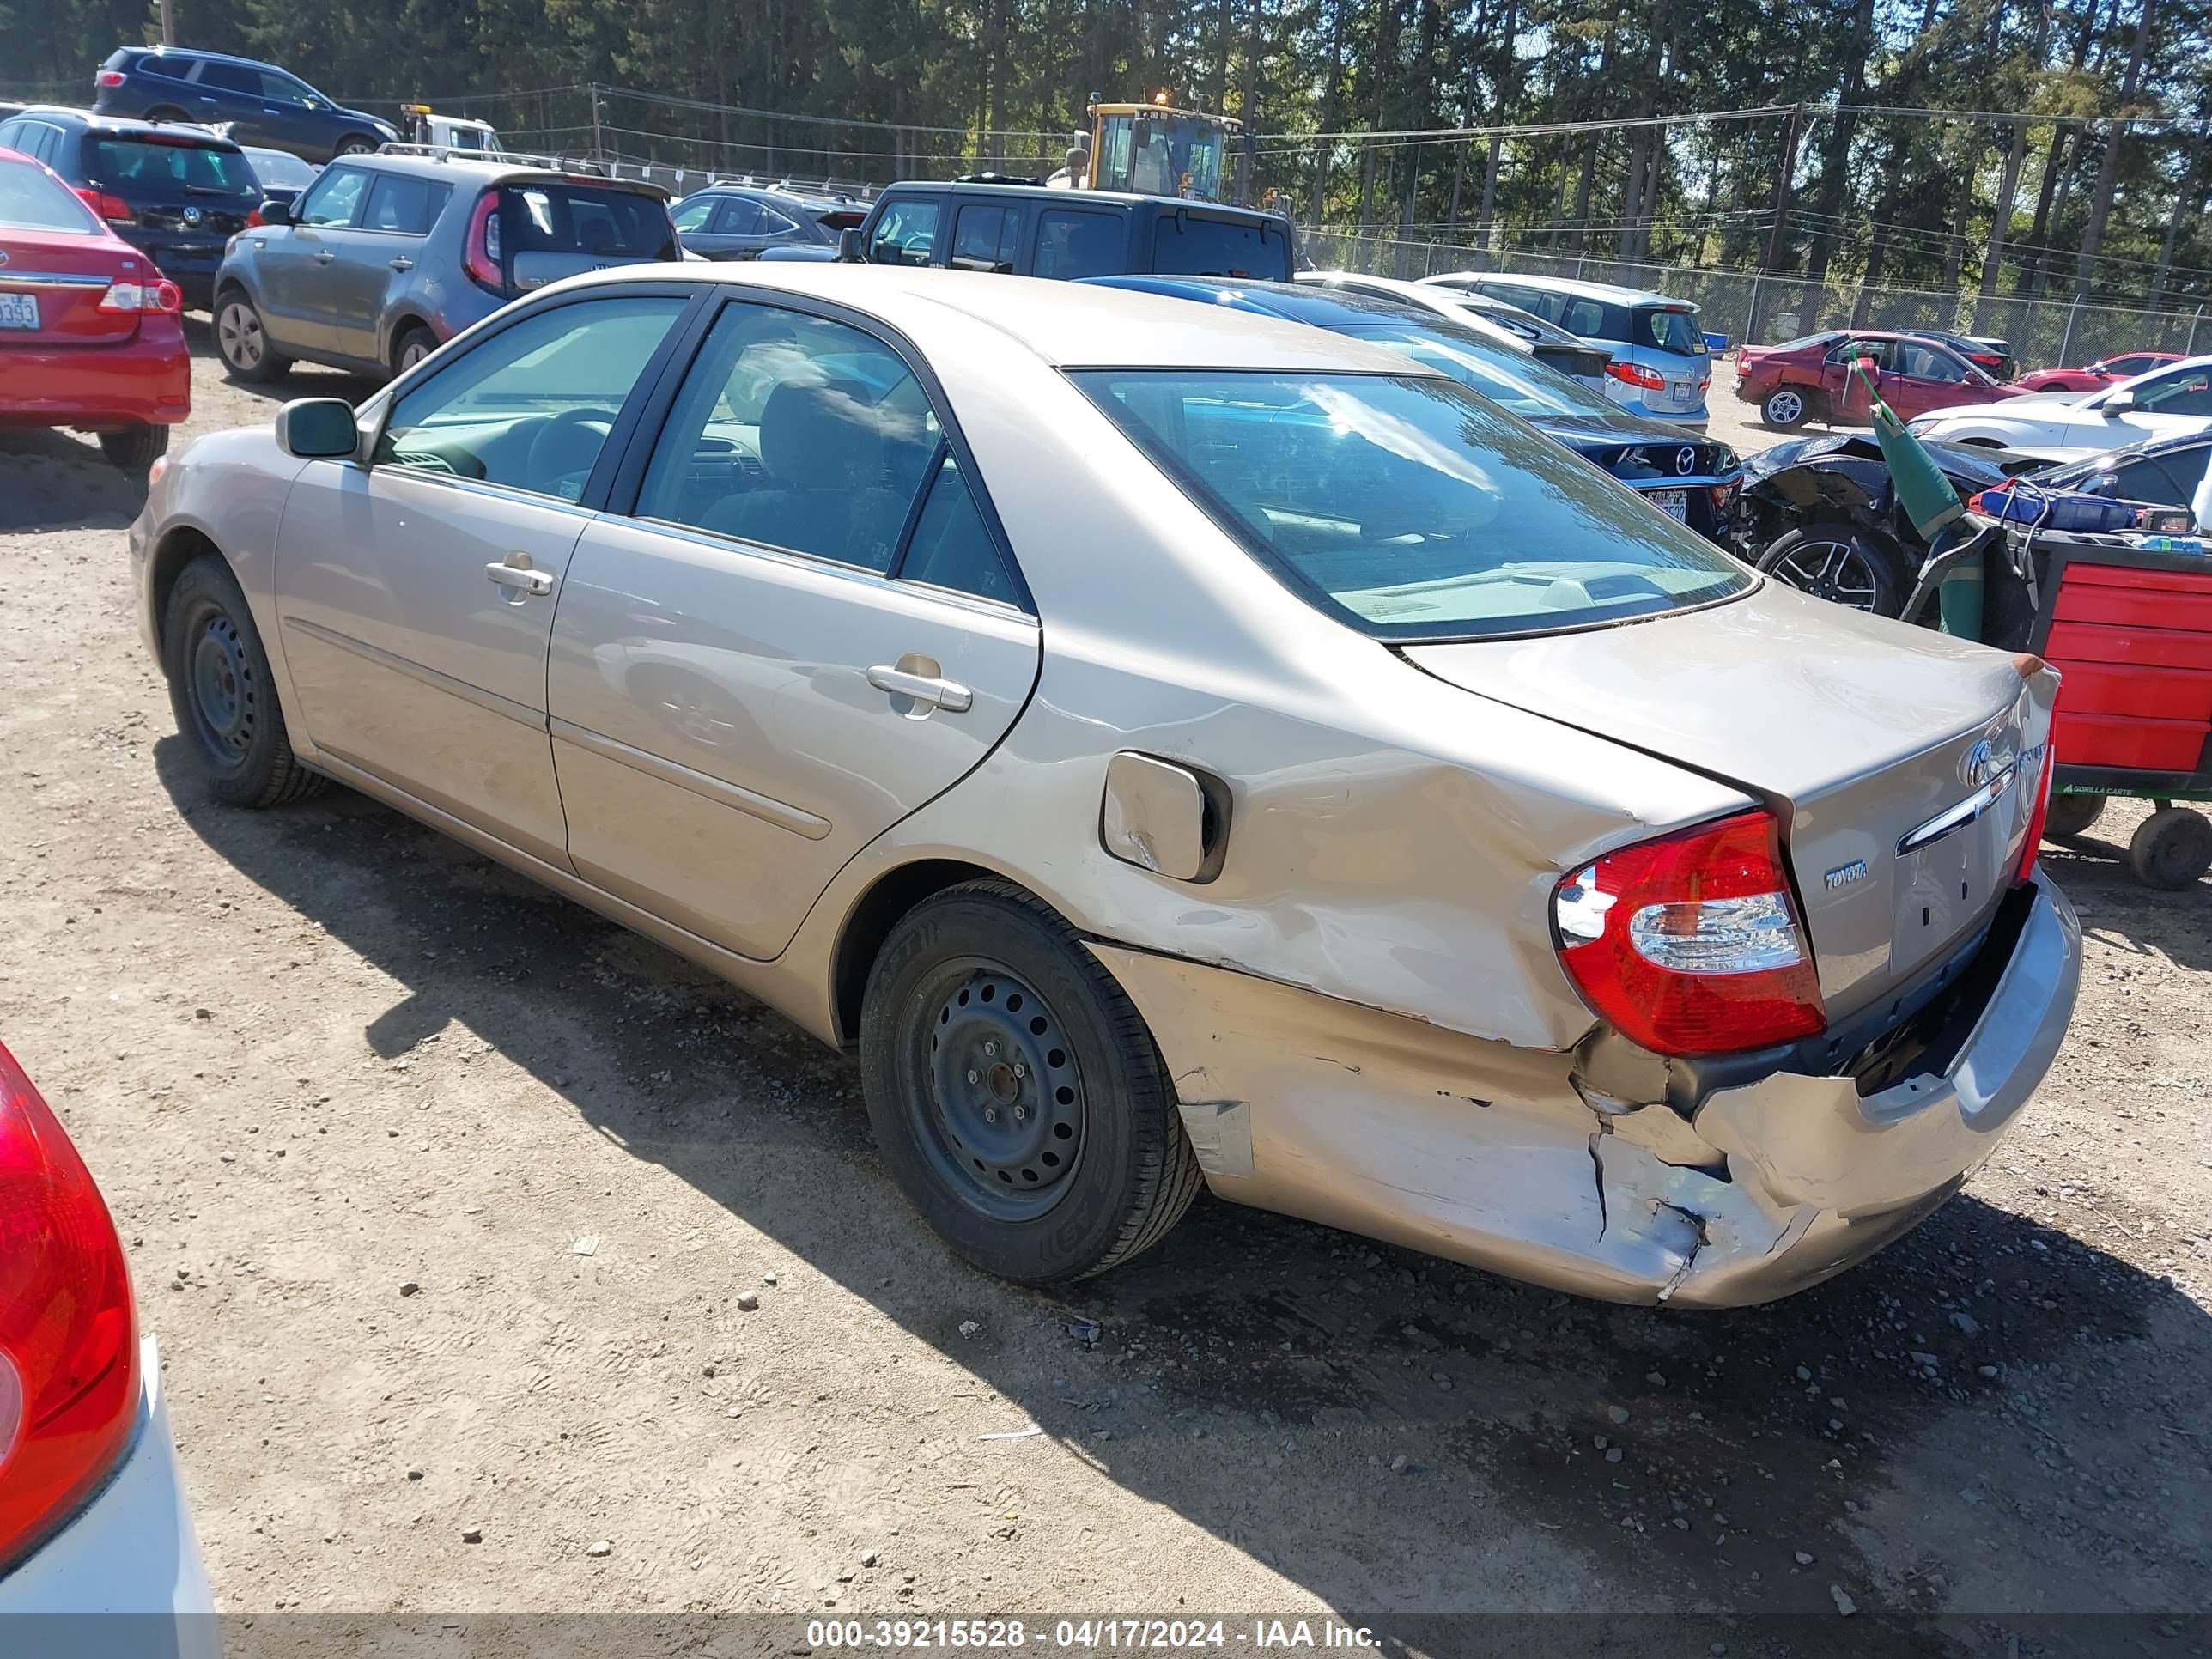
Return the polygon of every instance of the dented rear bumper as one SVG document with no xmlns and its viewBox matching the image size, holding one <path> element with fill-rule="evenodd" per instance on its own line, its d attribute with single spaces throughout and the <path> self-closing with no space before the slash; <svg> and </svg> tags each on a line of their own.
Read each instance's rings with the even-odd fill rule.
<svg viewBox="0 0 2212 1659">
<path fill-rule="evenodd" d="M 2069 1022 L 2080 978 L 2080 925 L 2063 896 L 2044 883 L 2016 932 L 1987 947 L 2002 951 L 1947 1041 L 1929 1044 L 1924 1062 L 1863 1097 L 1855 1079 L 1778 1073 L 1712 1091 L 1684 1111 L 1662 1102 L 1589 1103 L 1575 1084 L 1576 1055 L 1515 1048 L 1218 967 L 1101 944 L 1093 947 L 1146 1017 L 1175 1079 L 1183 1117 L 1211 1188 L 1224 1198 L 1315 1220 L 1582 1295 L 1717 1308 L 1768 1301 L 1830 1278 L 1906 1231 L 1949 1196 L 1989 1157 L 2047 1071 Z"/>
</svg>

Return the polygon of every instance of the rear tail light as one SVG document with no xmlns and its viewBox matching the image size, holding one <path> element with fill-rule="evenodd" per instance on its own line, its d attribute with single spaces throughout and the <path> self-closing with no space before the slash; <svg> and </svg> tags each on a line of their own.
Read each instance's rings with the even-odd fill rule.
<svg viewBox="0 0 2212 1659">
<path fill-rule="evenodd" d="M 1592 1009 L 1637 1043 L 1664 1055 L 1717 1054 L 1760 1048 L 1809 1036 L 1825 1029 L 1826 1015 L 1804 932 L 1781 860 L 1778 825 L 1770 812 L 1754 811 L 1617 850 L 1563 879 L 1554 891 L 1553 916 L 1561 962 Z"/>
<path fill-rule="evenodd" d="M 257 205 L 249 210 L 245 222 L 246 228 L 265 228 L 266 222 L 263 216 L 260 206 Z"/>
<path fill-rule="evenodd" d="M 2055 771 L 2054 753 L 2048 738 L 2035 759 L 2039 775 L 2028 781 L 2027 787 L 2034 792 L 2034 803 L 2028 818 L 2027 836 L 2013 877 L 2014 886 L 2022 885 L 2031 879 L 2047 820 Z"/>
<path fill-rule="evenodd" d="M 104 221 L 129 222 L 137 216 L 129 204 L 115 195 L 91 187 L 78 187 L 76 191 Z"/>
<path fill-rule="evenodd" d="M 1662 390 L 1665 385 L 1664 377 L 1656 371 L 1636 363 L 1615 361 L 1607 363 L 1604 371 L 1607 375 L 1630 385 L 1646 390 Z"/>
<path fill-rule="evenodd" d="M 126 1265 L 112 1222 L 86 1167 L 52 1112 L 11 1055 L 0 1047 L 0 1571 L 40 1540 L 107 1476 L 128 1445 L 136 1417 L 139 1386 L 134 1315 Z"/>
<path fill-rule="evenodd" d="M 95 74 L 95 84 L 97 88 L 118 88 L 125 84 L 125 76 L 122 71 L 110 69 L 102 69 Z"/>
<path fill-rule="evenodd" d="M 147 313 L 179 313 L 181 309 L 181 292 L 176 284 L 165 279 L 145 283 L 123 281 L 112 283 L 100 301 L 99 309 L 105 312 Z"/>
<path fill-rule="evenodd" d="M 498 194 L 495 191 L 484 193 L 472 211 L 465 242 L 464 269 L 472 281 L 495 293 L 503 293 L 505 289 Z"/>
</svg>

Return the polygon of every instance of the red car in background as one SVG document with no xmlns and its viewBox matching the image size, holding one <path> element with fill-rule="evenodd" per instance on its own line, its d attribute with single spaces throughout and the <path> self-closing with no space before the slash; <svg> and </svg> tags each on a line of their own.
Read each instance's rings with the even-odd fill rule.
<svg viewBox="0 0 2212 1659">
<path fill-rule="evenodd" d="M 143 471 L 167 448 L 169 428 L 190 413 L 190 356 L 181 325 L 181 293 L 141 252 L 115 235 L 90 206 L 42 164 L 16 151 L 0 149 L 0 427 L 71 427 L 94 433 L 109 462 L 129 471 Z"/>
<path fill-rule="evenodd" d="M 1744 347 L 1738 354 L 1735 391 L 1738 398 L 1758 407 L 1765 425 L 1791 430 L 1811 420 L 1845 425 L 1863 425 L 1869 419 L 1869 398 L 1864 380 L 1850 368 L 1853 357 L 1863 358 L 1884 400 L 1904 420 L 1934 409 L 1997 402 L 2018 395 L 2017 388 L 2000 384 L 1949 346 L 1925 337 L 1881 331 L 1832 331 L 1767 348 Z"/>
<path fill-rule="evenodd" d="M 2015 384 L 2026 391 L 2097 391 L 2165 365 L 2180 361 L 2180 354 L 2164 352 L 2135 352 L 2111 357 L 2076 368 L 2057 368 L 2037 370 L 2021 377 Z"/>
</svg>

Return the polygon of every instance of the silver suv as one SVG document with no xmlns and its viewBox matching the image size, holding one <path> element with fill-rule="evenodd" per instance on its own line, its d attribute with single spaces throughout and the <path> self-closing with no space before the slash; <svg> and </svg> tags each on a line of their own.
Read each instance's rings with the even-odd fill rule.
<svg viewBox="0 0 2212 1659">
<path fill-rule="evenodd" d="M 384 153 L 337 160 L 291 204 L 264 201 L 250 228 L 232 239 L 216 277 L 213 311 L 218 349 L 232 375 L 246 381 L 268 381 L 301 359 L 382 378 L 403 372 L 447 340 L 521 295 L 579 271 L 680 258 L 665 191 L 647 184 L 576 173 L 520 159 L 465 160 L 449 153 Z"/>
</svg>

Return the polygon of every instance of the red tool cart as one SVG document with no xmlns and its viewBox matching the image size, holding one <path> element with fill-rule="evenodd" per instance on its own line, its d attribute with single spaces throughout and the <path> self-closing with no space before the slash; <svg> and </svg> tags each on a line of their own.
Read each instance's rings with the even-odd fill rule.
<svg viewBox="0 0 2212 1659">
<path fill-rule="evenodd" d="M 2186 889 L 2212 868 L 2212 818 L 2179 802 L 2212 801 L 2212 556 L 2147 547 L 2141 538 L 2022 534 L 2019 562 L 2037 573 L 2037 602 L 2027 645 L 2063 673 L 2051 734 L 2057 764 L 2046 833 L 2060 838 L 2087 830 L 2112 795 L 2148 799 L 2157 808 L 2131 838 L 2129 863 L 2138 879 L 2160 889 Z"/>
</svg>

